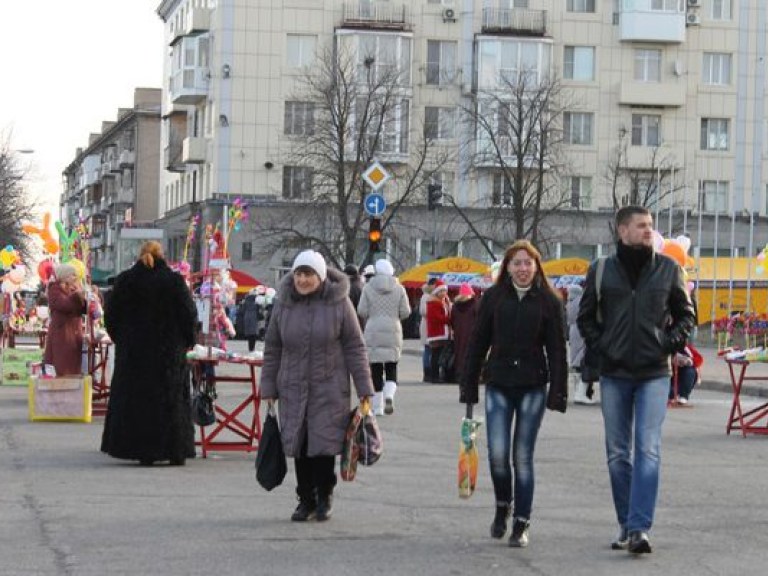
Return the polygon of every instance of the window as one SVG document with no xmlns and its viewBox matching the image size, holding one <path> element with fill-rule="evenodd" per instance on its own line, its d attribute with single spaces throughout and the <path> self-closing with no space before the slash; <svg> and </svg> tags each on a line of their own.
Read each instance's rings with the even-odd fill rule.
<svg viewBox="0 0 768 576">
<path fill-rule="evenodd" d="M 729 150 L 729 119 L 721 119 L 703 118 L 701 122 L 701 150 Z"/>
<path fill-rule="evenodd" d="M 287 63 L 289 67 L 298 68 L 310 65 L 314 59 L 316 42 L 316 36 L 312 35 L 305 35 L 287 34 Z"/>
<path fill-rule="evenodd" d="M 282 194 L 284 199 L 309 199 L 311 194 L 312 176 L 312 168 L 308 167 L 294 166 L 284 166 L 283 171 L 283 192 Z"/>
<path fill-rule="evenodd" d="M 711 16 L 713 20 L 731 20 L 731 0 L 711 0 Z"/>
<path fill-rule="evenodd" d="M 453 41 L 443 41 L 427 40 L 427 49 L 426 80 L 427 85 L 443 85 L 450 84 L 455 81 L 457 73 L 457 42 Z"/>
<path fill-rule="evenodd" d="M 699 188 L 699 211 L 712 213 L 717 212 L 726 212 L 728 208 L 728 181 L 700 181 Z"/>
<path fill-rule="evenodd" d="M 593 142 L 593 113 L 577 113 L 565 112 L 563 115 L 564 140 L 566 144 L 583 145 L 591 145 Z"/>
<path fill-rule="evenodd" d="M 248 261 L 252 260 L 252 242 L 248 241 L 249 242 L 241 242 L 241 261 Z"/>
<path fill-rule="evenodd" d="M 729 85 L 731 82 L 731 54 L 721 53 L 703 53 L 702 80 L 704 84 L 713 85 Z"/>
<path fill-rule="evenodd" d="M 589 81 L 594 80 L 594 61 L 595 47 L 582 47 L 566 46 L 564 49 L 564 61 L 563 74 L 564 78 L 572 80 Z"/>
<path fill-rule="evenodd" d="M 367 152 L 374 153 L 378 152 L 388 154 L 408 154 L 410 100 L 404 98 L 398 102 L 389 102 L 382 118 L 380 113 L 376 113 L 377 103 L 362 98 L 358 101 L 355 116 L 355 124 L 356 130 L 365 132 L 366 136 L 365 140 L 367 148 Z M 358 125 L 362 121 L 366 121 L 365 127 Z M 365 110 L 368 104 L 369 109 Z"/>
<path fill-rule="evenodd" d="M 551 44 L 535 41 L 517 40 L 485 39 L 479 39 L 478 84 L 480 88 L 492 88 L 509 83 L 517 83 L 522 73 L 530 74 L 531 83 L 536 83 L 550 72 Z"/>
<path fill-rule="evenodd" d="M 681 0 L 651 0 L 651 10 L 656 11 L 676 12 L 680 12 L 684 11 L 680 8 L 684 5 Z"/>
<path fill-rule="evenodd" d="M 644 206 L 650 209 L 655 209 L 659 198 L 658 190 L 659 186 L 658 174 L 653 175 L 636 174 L 632 176 L 631 185 L 631 197 L 623 196 L 621 204 L 623 206 L 631 204 L 636 204 Z"/>
<path fill-rule="evenodd" d="M 411 38 L 390 34 L 359 34 L 358 39 L 357 53 L 358 63 L 358 77 L 361 82 L 379 83 L 395 82 L 402 85 L 410 85 L 411 53 Z"/>
<path fill-rule="evenodd" d="M 567 0 L 567 6 L 566 8 L 568 12 L 584 12 L 595 13 L 595 0 Z"/>
<path fill-rule="evenodd" d="M 661 51 L 653 49 L 636 49 L 634 60 L 634 80 L 641 82 L 660 82 L 661 78 Z"/>
<path fill-rule="evenodd" d="M 661 144 L 660 124 L 661 120 L 661 115 L 654 115 L 632 114 L 632 146 L 645 146 L 656 147 Z"/>
<path fill-rule="evenodd" d="M 425 123 L 424 127 L 425 137 L 429 139 L 451 139 L 455 137 L 456 114 L 454 108 L 448 107 L 431 107 L 429 106 L 425 108 Z"/>
<path fill-rule="evenodd" d="M 310 102 L 306 102 L 286 101 L 284 115 L 284 135 L 305 136 L 314 134 L 314 103 Z"/>
<path fill-rule="evenodd" d="M 574 176 L 570 178 L 570 190 L 571 192 L 570 207 L 578 209 L 581 208 L 590 208 L 592 203 L 592 181 L 591 177 L 582 177 Z"/>
<path fill-rule="evenodd" d="M 491 202 L 492 206 L 503 206 L 510 207 L 513 203 L 513 191 L 511 178 L 507 177 L 502 173 L 495 173 L 492 177 L 492 181 Z"/>
<path fill-rule="evenodd" d="M 436 184 L 441 186 L 441 190 L 444 195 L 448 194 L 452 196 L 454 188 L 455 172 L 445 171 L 443 172 L 436 172 L 431 175 L 429 179 L 429 184 Z"/>
</svg>

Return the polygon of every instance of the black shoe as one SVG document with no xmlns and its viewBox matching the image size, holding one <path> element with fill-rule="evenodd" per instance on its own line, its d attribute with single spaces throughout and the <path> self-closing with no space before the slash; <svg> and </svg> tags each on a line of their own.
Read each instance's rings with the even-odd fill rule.
<svg viewBox="0 0 768 576">
<path fill-rule="evenodd" d="M 496 505 L 496 511 L 494 519 L 490 529 L 491 537 L 495 539 L 501 539 L 507 531 L 507 522 L 511 512 L 511 508 L 509 504 Z"/>
<path fill-rule="evenodd" d="M 291 520 L 295 522 L 304 522 L 311 519 L 315 516 L 317 505 L 316 501 L 313 499 L 306 499 L 299 498 L 299 503 L 291 517 Z"/>
<path fill-rule="evenodd" d="M 620 525 L 617 535 L 611 543 L 611 549 L 616 550 L 626 550 L 628 546 L 629 542 L 629 537 L 628 532 L 626 528 Z"/>
<path fill-rule="evenodd" d="M 632 531 L 629 535 L 628 550 L 630 553 L 635 554 L 651 553 L 652 549 L 647 532 L 641 531 Z"/>
<path fill-rule="evenodd" d="M 333 496 L 331 492 L 325 495 L 319 495 L 318 498 L 316 513 L 316 520 L 320 522 L 326 521 L 331 518 L 333 510 Z"/>
<path fill-rule="evenodd" d="M 185 460 L 187 460 L 183 457 L 179 458 L 171 458 L 170 461 L 170 465 L 173 466 L 184 466 L 185 464 Z"/>
<path fill-rule="evenodd" d="M 508 542 L 509 547 L 524 548 L 528 547 L 529 539 L 528 534 L 529 524 L 528 520 L 515 518 L 513 521 L 512 532 Z"/>
</svg>

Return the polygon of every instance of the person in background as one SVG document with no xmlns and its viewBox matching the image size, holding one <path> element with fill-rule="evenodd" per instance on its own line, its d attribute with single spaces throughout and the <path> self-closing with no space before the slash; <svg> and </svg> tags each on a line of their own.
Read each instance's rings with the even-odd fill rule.
<svg viewBox="0 0 768 576">
<path fill-rule="evenodd" d="M 349 296 L 354 308 L 357 309 L 360 299 L 363 287 L 363 282 L 360 276 L 358 268 L 353 264 L 348 264 L 344 269 L 344 273 L 348 276 L 349 282 Z"/>
<path fill-rule="evenodd" d="M 454 300 L 451 312 L 451 324 L 454 342 L 454 371 L 456 380 L 461 382 L 465 366 L 465 359 L 475 324 L 479 307 L 478 301 L 472 288 L 468 283 L 462 283 Z"/>
<path fill-rule="evenodd" d="M 478 382 L 485 363 L 486 381 L 485 403 L 488 455 L 496 503 L 496 513 L 490 529 L 491 536 L 499 540 L 506 533 L 508 520 L 514 506 L 512 529 L 508 543 L 510 547 L 528 547 L 534 488 L 533 457 L 537 436 L 546 408 L 565 413 L 567 406 L 567 363 L 562 301 L 542 270 L 540 252 L 528 240 L 519 240 L 506 249 L 497 281 L 482 297 L 478 317 L 468 355 L 464 379 L 461 383 L 460 402 L 473 405 L 478 402 Z"/>
<path fill-rule="evenodd" d="M 682 351 L 675 354 L 673 358 L 673 365 L 676 370 L 677 376 L 677 388 L 675 388 L 675 374 L 673 369 L 673 375 L 670 382 L 669 400 L 674 401 L 681 405 L 687 405 L 695 385 L 701 380 L 701 367 L 703 364 L 703 357 L 699 351 L 689 342 Z"/>
<path fill-rule="evenodd" d="M 606 454 L 614 507 L 620 529 L 610 548 L 637 554 L 652 553 L 649 532 L 653 524 L 659 486 L 662 425 L 666 414 L 670 382 L 670 356 L 684 349 L 686 341 L 695 322 L 693 307 L 687 293 L 682 267 L 671 259 L 653 251 L 653 218 L 647 207 L 625 206 L 617 211 L 615 223 L 619 238 L 616 253 L 604 260 L 597 260 L 590 266 L 578 317 L 578 325 L 587 347 L 599 354 L 601 404 L 604 421 Z M 600 287 L 596 286 L 597 266 L 603 266 Z"/>
<path fill-rule="evenodd" d="M 248 344 L 248 352 L 254 352 L 256 342 L 259 338 L 260 332 L 260 323 L 263 319 L 263 306 L 257 302 L 260 295 L 263 302 L 266 289 L 262 284 L 253 289 L 249 292 L 241 305 L 243 306 L 243 332 L 246 337 Z M 261 337 L 263 340 L 263 332 Z"/>
<path fill-rule="evenodd" d="M 333 512 L 333 492 L 336 484 L 335 457 L 341 453 L 350 412 L 350 376 L 353 381 L 357 397 L 362 401 L 374 392 L 366 349 L 357 316 L 349 298 L 349 280 L 342 272 L 328 268 L 322 255 L 311 249 L 298 254 L 289 273 L 281 280 L 279 293 L 280 297 L 276 300 L 266 337 L 261 382 L 261 398 L 270 405 L 277 401 L 282 441 L 286 456 L 294 458 L 299 503 L 291 517 L 291 521 L 328 520 Z"/>
<path fill-rule="evenodd" d="M 357 310 L 358 316 L 365 322 L 364 337 L 367 348 L 375 393 L 373 399 L 373 410 L 376 415 L 390 414 L 394 413 L 394 399 L 397 387 L 397 366 L 402 352 L 403 338 L 401 321 L 409 316 L 411 311 L 405 289 L 394 275 L 393 265 L 385 259 L 379 259 L 375 265 L 376 275 L 364 286 Z"/>
<path fill-rule="evenodd" d="M 159 461 L 170 461 L 170 465 L 185 465 L 186 458 L 194 457 L 194 433 L 191 418 L 189 380 L 185 352 L 193 346 L 197 311 L 183 277 L 170 269 L 164 258 L 161 245 L 154 240 L 142 244 L 138 261 L 132 267 L 118 275 L 105 311 L 106 328 L 115 345 L 116 357 L 100 450 L 115 458 L 137 461 L 146 466 Z"/>
<path fill-rule="evenodd" d="M 86 299 L 81 282 L 77 275 L 77 271 L 72 265 L 64 263 L 54 267 L 54 280 L 48 283 L 47 293 L 49 312 L 48 334 L 45 341 L 45 349 L 43 357 L 43 365 L 53 365 L 57 376 L 78 375 L 82 373 L 83 344 L 84 338 L 82 317 L 86 310 Z"/>
<path fill-rule="evenodd" d="M 583 290 L 580 286 L 574 284 L 567 287 L 566 317 L 568 334 L 570 369 L 573 376 L 574 388 L 574 404 L 590 405 L 594 403 L 593 396 L 594 390 L 588 390 L 594 385 L 584 381 L 582 367 L 584 362 L 586 349 L 585 344 L 577 325 L 578 312 Z"/>
<path fill-rule="evenodd" d="M 432 381 L 431 358 L 431 348 L 427 341 L 427 321 L 426 317 L 427 311 L 427 303 L 430 299 L 432 290 L 437 280 L 436 278 L 431 278 L 421 287 L 422 295 L 419 302 L 418 311 L 420 316 L 419 331 L 420 341 L 423 347 L 422 359 L 423 371 L 423 382 L 427 383 Z"/>
<path fill-rule="evenodd" d="M 434 285 L 429 298 L 426 303 L 426 326 L 427 342 L 431 349 L 430 354 L 430 374 L 432 383 L 439 383 L 443 382 L 440 372 L 440 359 L 443 349 L 451 339 L 450 319 L 451 315 L 451 305 L 448 295 L 447 285 L 441 280 L 437 280 Z"/>
<path fill-rule="evenodd" d="M 368 282 L 375 274 L 375 269 L 373 265 L 369 264 L 364 267 L 362 271 L 363 280 L 364 282 Z"/>
</svg>

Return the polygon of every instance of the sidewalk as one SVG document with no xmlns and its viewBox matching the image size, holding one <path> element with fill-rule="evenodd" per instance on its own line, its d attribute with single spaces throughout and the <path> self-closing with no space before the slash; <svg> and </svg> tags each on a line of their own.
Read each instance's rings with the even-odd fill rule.
<svg viewBox="0 0 768 576">
<path fill-rule="evenodd" d="M 727 393 L 732 393 L 732 386 L 728 366 L 724 360 L 717 356 L 717 349 L 714 343 L 705 342 L 697 344 L 697 348 L 705 358 L 702 370 L 702 380 L 698 387 L 699 390 L 708 390 Z M 749 371 L 750 376 L 765 374 L 765 381 L 752 381 L 744 382 L 742 389 L 742 394 L 751 396 L 768 397 L 768 364 L 764 370 L 759 365 Z M 419 340 L 412 339 L 404 341 L 403 353 L 419 357 L 422 353 L 422 346 Z"/>
</svg>

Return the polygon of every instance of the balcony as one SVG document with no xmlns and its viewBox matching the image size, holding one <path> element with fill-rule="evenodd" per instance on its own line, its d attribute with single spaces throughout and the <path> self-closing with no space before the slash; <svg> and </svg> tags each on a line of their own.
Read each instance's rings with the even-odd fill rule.
<svg viewBox="0 0 768 576">
<path fill-rule="evenodd" d="M 171 36 L 170 43 L 172 45 L 176 43 L 179 39 L 185 36 L 195 36 L 209 31 L 212 10 L 208 8 L 196 7 L 191 7 L 187 9 L 186 17 L 182 25 L 176 28 Z"/>
<path fill-rule="evenodd" d="M 182 154 L 181 161 L 185 164 L 201 164 L 206 161 L 207 141 L 204 137 L 188 137 L 183 140 L 182 147 Z"/>
<path fill-rule="evenodd" d="M 518 8 L 507 9 L 503 8 L 483 8 L 482 33 L 505 34 L 524 36 L 542 36 L 546 34 L 547 28 L 547 12 L 543 10 L 534 10 Z"/>
<path fill-rule="evenodd" d="M 93 213 L 93 209 L 91 205 L 83 206 L 80 210 L 80 217 L 85 220 L 86 219 L 90 217 Z"/>
<path fill-rule="evenodd" d="M 186 67 L 174 71 L 170 79 L 169 89 L 171 102 L 175 104 L 196 104 L 207 98 L 210 74 L 208 67 Z"/>
<path fill-rule="evenodd" d="M 94 233 L 89 240 L 89 245 L 91 249 L 98 249 L 104 246 L 105 242 L 104 241 L 104 237 L 103 233 Z"/>
<path fill-rule="evenodd" d="M 118 167 L 117 171 L 121 171 L 124 168 L 130 167 L 134 165 L 135 159 L 135 155 L 134 151 L 130 150 L 123 150 L 120 154 L 119 158 Z"/>
<path fill-rule="evenodd" d="M 135 198 L 135 194 L 133 190 L 124 188 L 119 190 L 116 196 L 116 203 L 123 204 L 133 204 Z"/>
<path fill-rule="evenodd" d="M 165 147 L 163 155 L 163 165 L 167 171 L 178 173 L 186 171 L 186 166 L 182 161 L 182 147 L 177 144 L 170 144 Z"/>
<path fill-rule="evenodd" d="M 619 105 L 642 106 L 679 107 L 685 105 L 686 95 L 686 88 L 684 83 L 677 84 L 667 83 L 653 83 L 637 82 L 627 81 L 620 84 Z"/>
<path fill-rule="evenodd" d="M 619 31 L 619 40 L 625 42 L 649 42 L 669 44 L 677 44 L 685 42 L 686 34 L 686 19 L 685 4 L 681 2 L 671 2 L 670 10 L 651 10 L 652 0 L 622 0 Z"/>
<path fill-rule="evenodd" d="M 119 168 L 117 168 L 117 160 L 111 160 L 104 163 L 101 168 L 101 174 L 102 178 L 106 178 L 110 177 L 114 178 L 116 176 L 115 171 L 119 172 Z"/>
<path fill-rule="evenodd" d="M 361 1 L 343 2 L 342 25 L 346 27 L 400 30 L 410 29 L 408 5 L 402 4 L 396 4 L 386 1 Z"/>
</svg>

